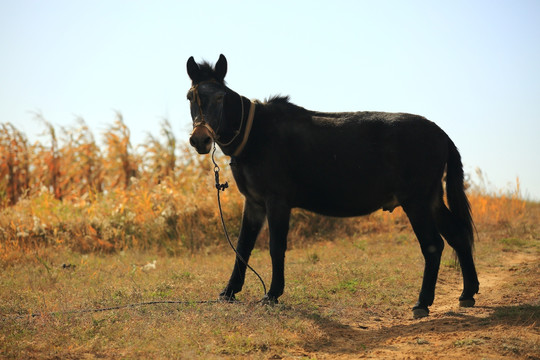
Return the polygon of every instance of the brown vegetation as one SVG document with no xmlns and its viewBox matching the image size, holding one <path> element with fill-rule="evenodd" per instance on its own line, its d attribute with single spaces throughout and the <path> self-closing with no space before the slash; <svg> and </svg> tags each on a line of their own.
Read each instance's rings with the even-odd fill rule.
<svg viewBox="0 0 540 360">
<path fill-rule="evenodd" d="M 62 137 L 58 138 L 56 129 L 40 115 L 35 115 L 45 127 L 48 143 L 28 144 L 26 137 L 11 124 L 3 124 L 0 135 L 0 203 L 3 215 L 0 219 L 0 257 L 9 258 L 41 246 L 63 246 L 79 252 L 146 249 L 158 246 L 172 253 L 198 249 L 220 243 L 215 192 L 209 157 L 195 155 L 185 144 L 178 144 L 168 121 L 164 120 L 161 125 L 161 137 L 148 136 L 148 142 L 135 150 L 130 141 L 130 134 L 121 114 L 117 113 L 115 121 L 103 134 L 104 144 L 100 147 L 83 119 L 78 118 L 76 127 L 61 128 Z M 376 231 L 400 229 L 409 225 L 402 211 L 397 210 L 393 215 L 379 212 L 360 219 L 328 219 L 300 210 L 294 213 L 291 239 L 294 245 L 309 243 L 321 238 L 342 237 Z M 488 194 L 477 188 L 469 194 L 477 224 L 499 224 L 523 215 L 526 203 L 519 195 L 519 181 L 516 191 L 510 193 Z M 234 234 L 237 229 L 243 201 L 235 188 L 224 157 L 217 159 L 232 187 L 223 194 L 224 212 Z"/>
<path fill-rule="evenodd" d="M 514 191 L 491 193 L 474 183 L 468 190 L 478 234 L 476 252 L 481 288 L 476 308 L 462 310 L 456 305 L 462 283 L 450 250 L 445 250 L 436 297 L 430 318 L 413 321 L 410 310 L 421 282 L 422 256 L 405 214 L 398 207 L 393 214 L 378 212 L 362 218 L 340 219 L 321 217 L 305 211 L 294 211 L 290 235 L 291 249 L 287 257 L 287 287 L 281 304 L 270 309 L 254 303 L 262 296 L 259 285 L 250 274 L 239 304 L 195 304 L 190 301 L 214 299 L 225 284 L 234 256 L 225 244 L 219 221 L 210 158 L 196 155 L 176 139 L 167 120 L 161 123 L 161 137 L 148 136 L 147 144 L 135 149 L 120 113 L 115 120 L 103 135 L 104 143 L 99 147 L 89 127 L 79 118 L 76 127 L 58 130 L 37 114 L 45 128 L 46 143 L 31 144 L 12 124 L 3 124 L 0 130 L 0 269 L 0 357 L 11 358 L 336 358 L 436 358 L 444 356 L 464 358 L 511 358 L 534 359 L 540 358 L 539 299 L 540 204 L 525 201 L 520 195 L 519 180 Z M 233 236 L 237 234 L 243 201 L 234 185 L 224 156 L 217 159 L 231 188 L 222 193 L 225 219 Z M 164 299 L 185 300 L 185 304 L 138 307 L 99 313 L 72 314 L 65 310 L 96 308 Z M 266 253 L 267 235 L 264 231 L 251 262 L 268 279 L 271 266 Z M 32 313 L 42 313 L 37 317 L 23 316 Z"/>
</svg>

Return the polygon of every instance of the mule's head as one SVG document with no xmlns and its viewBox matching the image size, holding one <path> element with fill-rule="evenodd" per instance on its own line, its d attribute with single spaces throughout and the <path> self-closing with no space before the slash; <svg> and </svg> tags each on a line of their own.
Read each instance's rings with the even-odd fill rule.
<svg viewBox="0 0 540 360">
<path fill-rule="evenodd" d="M 212 148 L 213 142 L 218 140 L 219 134 L 223 132 L 224 122 L 224 103 L 228 90 L 224 83 L 224 78 L 227 71 L 227 59 L 221 54 L 214 68 L 207 63 L 197 64 L 192 56 L 187 60 L 187 71 L 189 76 L 192 81 L 192 86 L 188 92 L 187 97 L 190 102 L 193 130 L 190 137 L 190 143 L 199 154 L 208 154 Z"/>
</svg>

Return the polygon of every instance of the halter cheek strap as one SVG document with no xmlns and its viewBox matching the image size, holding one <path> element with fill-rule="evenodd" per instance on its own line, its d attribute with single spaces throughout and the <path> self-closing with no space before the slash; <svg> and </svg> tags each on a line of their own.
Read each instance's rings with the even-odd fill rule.
<svg viewBox="0 0 540 360">
<path fill-rule="evenodd" d="M 212 135 L 212 139 L 217 139 L 216 134 L 212 128 L 204 119 L 204 115 L 198 90 L 200 83 L 198 84 L 193 86 L 190 90 L 194 99 L 197 103 L 199 110 L 200 117 L 200 121 L 194 124 L 194 126 L 193 130 L 191 134 L 193 134 L 193 133 L 197 127 L 201 126 L 205 127 L 209 130 Z"/>
</svg>

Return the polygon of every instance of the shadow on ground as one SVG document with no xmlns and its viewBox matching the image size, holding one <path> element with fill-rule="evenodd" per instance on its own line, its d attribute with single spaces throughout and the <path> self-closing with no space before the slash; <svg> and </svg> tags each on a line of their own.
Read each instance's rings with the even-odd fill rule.
<svg viewBox="0 0 540 360">
<path fill-rule="evenodd" d="M 321 317 L 320 314 L 311 313 L 307 311 L 303 314 L 306 318 L 313 319 L 324 333 L 323 339 L 307 339 L 303 345 L 304 351 L 322 353 L 330 355 L 341 355 L 365 353 L 380 348 L 389 348 L 391 343 L 396 339 L 403 338 L 407 341 L 416 340 L 419 345 L 426 336 L 437 335 L 441 338 L 446 338 L 452 345 L 460 344 L 453 339 L 459 337 L 461 331 L 470 334 L 476 334 L 480 337 L 490 333 L 491 329 L 497 327 L 514 328 L 519 327 L 526 331 L 532 328 L 538 329 L 540 321 L 540 305 L 522 305 L 511 306 L 485 307 L 477 307 L 482 311 L 482 316 L 466 313 L 450 312 L 420 320 L 403 320 L 401 324 L 364 326 L 360 324 L 357 326 L 344 324 L 328 317 Z M 538 344 L 535 340 L 533 346 L 538 350 Z"/>
</svg>

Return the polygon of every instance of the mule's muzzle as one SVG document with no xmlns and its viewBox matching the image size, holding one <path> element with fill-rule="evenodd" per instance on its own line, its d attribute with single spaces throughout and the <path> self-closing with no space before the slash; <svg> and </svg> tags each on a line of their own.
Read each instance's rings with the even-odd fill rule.
<svg viewBox="0 0 540 360">
<path fill-rule="evenodd" d="M 191 135 L 189 140 L 190 144 L 194 147 L 199 154 L 208 154 L 212 148 L 213 142 L 213 135 L 207 127 L 203 126 L 196 126 L 193 131 Z"/>
</svg>

